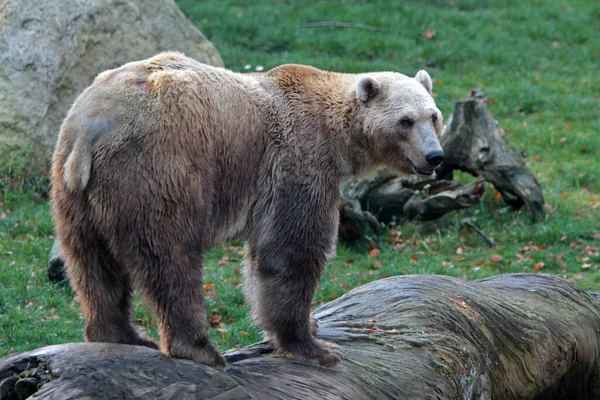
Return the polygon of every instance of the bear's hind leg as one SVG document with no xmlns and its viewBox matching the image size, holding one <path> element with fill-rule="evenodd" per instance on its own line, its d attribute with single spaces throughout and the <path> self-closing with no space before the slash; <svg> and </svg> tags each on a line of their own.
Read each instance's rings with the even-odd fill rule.
<svg viewBox="0 0 600 400">
<path fill-rule="evenodd" d="M 95 243 L 93 248 L 72 243 L 63 242 L 62 248 L 66 258 L 66 264 L 71 283 L 78 295 L 81 305 L 81 311 L 86 321 L 85 330 L 85 339 L 89 342 L 106 342 L 145 346 L 151 348 L 158 349 L 157 343 L 142 337 L 132 324 L 132 290 L 129 276 L 116 262 L 100 244 L 100 240 L 96 238 L 86 243 Z M 78 236 L 71 236 L 72 241 Z"/>
<path fill-rule="evenodd" d="M 176 256 L 171 254 L 163 256 L 161 260 L 145 266 L 146 276 L 140 277 L 140 289 L 147 302 L 152 308 L 157 319 L 161 337 L 160 343 L 162 351 L 168 356 L 173 357 L 190 359 L 196 362 L 221 369 L 225 368 L 226 363 L 223 357 L 210 341 L 206 332 L 207 320 L 203 291 L 201 263 L 201 254 L 180 254 Z"/>
</svg>

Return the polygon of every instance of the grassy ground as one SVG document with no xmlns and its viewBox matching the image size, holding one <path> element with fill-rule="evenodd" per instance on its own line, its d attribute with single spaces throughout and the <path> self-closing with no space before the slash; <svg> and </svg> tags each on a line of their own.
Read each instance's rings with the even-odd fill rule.
<svg viewBox="0 0 600 400">
<path fill-rule="evenodd" d="M 291 1 L 203 2 L 179 0 L 180 7 L 219 49 L 228 68 L 237 71 L 268 69 L 283 63 L 304 63 L 331 70 L 351 72 L 393 70 L 412 75 L 425 67 L 435 79 L 435 96 L 442 112 L 449 116 L 454 100 L 465 97 L 471 87 L 483 87 L 491 100 L 490 109 L 505 130 L 513 145 L 528 152 L 528 164 L 542 185 L 548 206 L 544 222 L 531 224 L 525 216 L 503 208 L 491 188 L 481 206 L 447 216 L 438 221 L 418 224 L 398 222 L 385 237 L 376 238 L 379 254 L 367 239 L 350 247 L 341 243 L 320 284 L 314 305 L 336 298 L 356 286 L 386 276 L 415 273 L 443 274 L 473 279 L 510 272 L 539 272 L 559 275 L 589 290 L 600 291 L 600 220 L 599 216 L 600 110 L 600 9 L 594 0 L 567 1 L 559 0 L 520 2 L 513 0 L 486 5 L 479 1 L 439 0 L 394 2 L 384 1 Z M 45 274 L 47 255 L 54 237 L 46 200 L 48 185 L 44 169 L 36 170 L 31 155 L 4 152 L 0 158 L 0 356 L 45 345 L 82 340 L 82 324 L 73 292 L 67 287 L 50 285 Z M 206 254 L 206 288 L 213 326 L 212 335 L 222 349 L 248 344 L 260 338 L 258 331 L 250 326 L 239 285 L 240 243 L 230 243 Z M 322 21 L 350 22 L 376 26 L 380 30 L 317 28 L 300 27 L 305 23 Z M 481 238 L 460 223 L 469 216 L 500 245 L 491 250 Z M 135 313 L 136 321 L 156 338 L 156 329 L 147 310 L 139 303 Z M 399 242 L 404 250 L 393 250 Z"/>
</svg>

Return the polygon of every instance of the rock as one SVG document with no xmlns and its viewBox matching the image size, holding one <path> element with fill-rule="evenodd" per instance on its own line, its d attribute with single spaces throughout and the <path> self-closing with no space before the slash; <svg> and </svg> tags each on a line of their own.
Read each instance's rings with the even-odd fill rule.
<svg viewBox="0 0 600 400">
<path fill-rule="evenodd" d="M 0 4 L 0 145 L 13 147 L 33 144 L 33 148 L 40 148 L 48 157 L 53 147 L 62 121 L 75 98 L 83 89 L 90 85 L 97 74 L 105 70 L 117 67 L 127 62 L 146 58 L 165 50 L 178 50 L 199 61 L 222 67 L 222 60 L 213 45 L 185 17 L 173 0 L 154 1 L 132 0 L 2 0 Z"/>
</svg>

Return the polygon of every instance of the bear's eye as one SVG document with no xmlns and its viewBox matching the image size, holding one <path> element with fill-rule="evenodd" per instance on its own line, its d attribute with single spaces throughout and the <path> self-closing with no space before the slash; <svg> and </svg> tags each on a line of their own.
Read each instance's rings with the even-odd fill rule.
<svg viewBox="0 0 600 400">
<path fill-rule="evenodd" d="M 412 119 L 405 117 L 406 118 L 402 118 L 400 121 L 401 126 L 406 128 L 411 127 L 413 126 L 414 122 Z"/>
</svg>

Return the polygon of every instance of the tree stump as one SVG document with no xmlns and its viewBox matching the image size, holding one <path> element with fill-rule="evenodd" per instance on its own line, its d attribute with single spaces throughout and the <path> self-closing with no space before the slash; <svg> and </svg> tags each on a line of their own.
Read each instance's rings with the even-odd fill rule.
<svg viewBox="0 0 600 400">
<path fill-rule="evenodd" d="M 4 399 L 18 398 L 17 391 L 42 384 L 32 398 L 43 399 L 188 399 L 197 398 L 230 399 L 600 399 L 600 307 L 596 299 L 573 284 L 551 276 L 532 274 L 514 274 L 473 281 L 441 276 L 421 275 L 392 277 L 361 286 L 338 299 L 320 307 L 314 313 L 320 324 L 319 337 L 337 342 L 344 350 L 342 363 L 334 369 L 303 364 L 272 356 L 268 341 L 225 353 L 229 364 L 224 373 L 187 360 L 169 359 L 156 350 L 133 346 L 97 343 L 83 343 L 52 346 L 0 359 L 0 387 Z"/>
<path fill-rule="evenodd" d="M 483 178 L 494 185 L 501 194 L 506 203 L 516 209 L 525 207 L 534 221 L 542 220 L 544 201 L 542 191 L 534 175 L 526 166 L 521 153 L 517 151 L 511 146 L 502 130 L 492 116 L 487 107 L 488 101 L 487 97 L 481 89 L 472 89 L 470 96 L 467 100 L 457 101 L 453 112 L 441 137 L 441 143 L 445 153 L 445 162 L 438 168 L 437 173 L 441 180 L 451 176 L 453 170 L 457 169 Z"/>
</svg>

